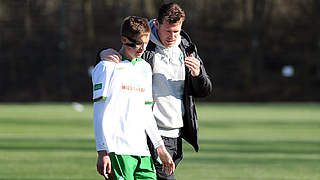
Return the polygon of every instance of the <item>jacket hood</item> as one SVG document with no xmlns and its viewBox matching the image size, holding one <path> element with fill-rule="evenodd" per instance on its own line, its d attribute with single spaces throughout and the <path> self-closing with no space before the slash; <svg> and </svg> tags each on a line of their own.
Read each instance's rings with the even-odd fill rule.
<svg viewBox="0 0 320 180">
<path fill-rule="evenodd" d="M 157 32 L 157 28 L 155 24 L 155 20 L 157 19 L 153 19 L 149 21 L 149 25 L 151 29 L 150 38 L 151 41 L 158 46 L 159 46 L 163 48 L 168 48 L 164 46 L 160 40 L 160 39 Z M 174 46 L 178 46 L 181 42 L 181 37 L 180 34 Z"/>
</svg>

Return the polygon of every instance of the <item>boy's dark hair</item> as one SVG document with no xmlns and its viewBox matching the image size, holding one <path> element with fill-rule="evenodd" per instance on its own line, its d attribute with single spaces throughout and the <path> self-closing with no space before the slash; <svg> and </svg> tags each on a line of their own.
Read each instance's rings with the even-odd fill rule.
<svg viewBox="0 0 320 180">
<path fill-rule="evenodd" d="M 136 16 L 127 16 L 123 21 L 121 25 L 120 31 L 120 35 L 123 36 L 131 38 L 136 39 L 137 36 L 141 34 L 145 34 L 150 33 L 150 28 L 148 24 L 148 20 L 145 18 L 140 17 Z"/>
<path fill-rule="evenodd" d="M 157 20 L 158 20 L 161 25 L 165 19 L 166 20 L 171 24 L 178 22 L 181 20 L 184 21 L 185 17 L 185 13 L 181 7 L 178 4 L 174 3 L 169 3 L 167 4 L 163 4 L 160 8 L 158 13 L 158 17 Z"/>
</svg>

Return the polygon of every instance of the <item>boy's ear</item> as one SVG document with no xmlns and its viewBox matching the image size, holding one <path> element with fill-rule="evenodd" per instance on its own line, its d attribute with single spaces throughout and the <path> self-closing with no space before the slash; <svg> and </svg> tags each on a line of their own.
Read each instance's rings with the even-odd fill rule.
<svg viewBox="0 0 320 180">
<path fill-rule="evenodd" d="M 127 41 L 127 39 L 123 36 L 121 36 L 121 40 L 122 44 L 125 44 Z"/>
</svg>

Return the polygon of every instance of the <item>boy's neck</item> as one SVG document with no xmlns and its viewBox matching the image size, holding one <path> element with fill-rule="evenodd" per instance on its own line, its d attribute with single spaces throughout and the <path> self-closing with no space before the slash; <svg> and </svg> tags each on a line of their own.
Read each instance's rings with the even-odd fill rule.
<svg viewBox="0 0 320 180">
<path fill-rule="evenodd" d="M 125 48 L 123 46 L 119 51 L 119 52 L 122 56 L 124 58 L 131 61 L 132 60 L 135 58 L 131 57 L 130 57 L 128 53 L 127 53 Z"/>
</svg>

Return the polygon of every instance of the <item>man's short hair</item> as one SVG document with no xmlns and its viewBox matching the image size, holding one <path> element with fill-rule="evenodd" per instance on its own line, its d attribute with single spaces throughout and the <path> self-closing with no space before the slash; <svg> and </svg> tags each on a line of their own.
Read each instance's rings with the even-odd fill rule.
<svg viewBox="0 0 320 180">
<path fill-rule="evenodd" d="M 131 38 L 135 38 L 134 39 L 141 34 L 146 34 L 150 33 L 150 28 L 148 24 L 148 20 L 145 18 L 140 17 L 136 16 L 129 16 L 125 18 L 124 19 L 121 25 L 120 31 L 120 35 L 123 36 Z"/>
<path fill-rule="evenodd" d="M 180 20 L 184 21 L 185 17 L 185 13 L 181 7 L 178 4 L 174 3 L 169 3 L 167 4 L 163 4 L 160 8 L 158 13 L 158 17 L 157 20 L 158 20 L 161 25 L 165 19 L 167 21 L 171 24 L 173 24 L 180 21 Z"/>
</svg>

